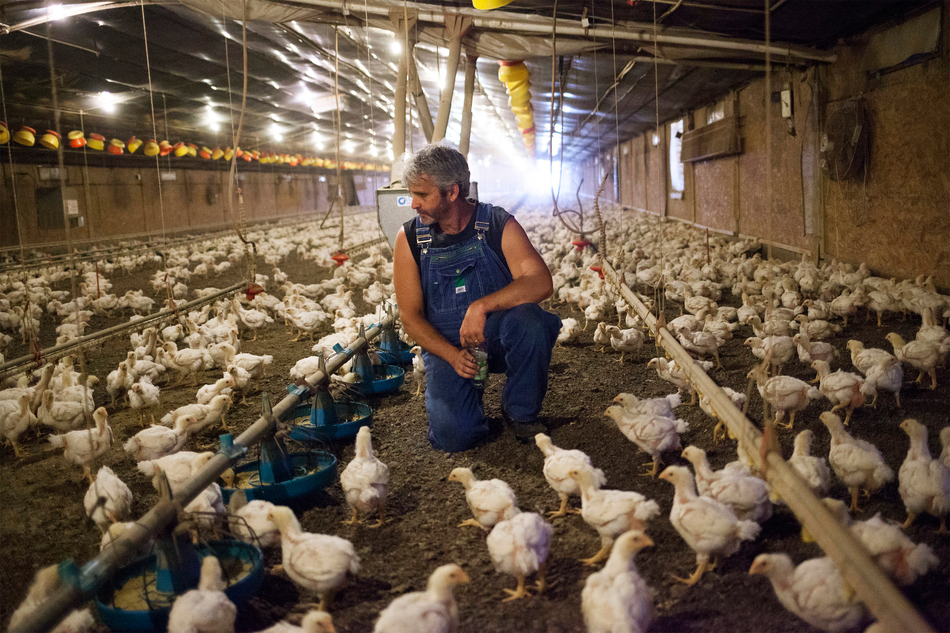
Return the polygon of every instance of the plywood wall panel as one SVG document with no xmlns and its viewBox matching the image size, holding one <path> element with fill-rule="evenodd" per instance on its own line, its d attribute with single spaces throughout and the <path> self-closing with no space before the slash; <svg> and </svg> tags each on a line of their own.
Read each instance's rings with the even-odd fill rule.
<svg viewBox="0 0 950 633">
<path fill-rule="evenodd" d="M 696 222 L 711 228 L 732 231 L 735 227 L 734 209 L 735 189 L 732 185 L 735 175 L 735 165 L 737 158 L 728 157 L 694 164 L 695 182 Z"/>
</svg>

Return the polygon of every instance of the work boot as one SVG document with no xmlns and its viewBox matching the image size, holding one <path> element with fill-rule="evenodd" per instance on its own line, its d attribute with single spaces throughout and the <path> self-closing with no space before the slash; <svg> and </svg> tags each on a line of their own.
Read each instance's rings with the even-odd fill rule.
<svg viewBox="0 0 950 633">
<path fill-rule="evenodd" d="M 523 423 L 513 422 L 513 428 L 515 437 L 519 442 L 527 444 L 535 441 L 535 436 L 540 433 L 547 433 L 547 428 L 541 421 L 535 420 L 534 421 Z"/>
</svg>

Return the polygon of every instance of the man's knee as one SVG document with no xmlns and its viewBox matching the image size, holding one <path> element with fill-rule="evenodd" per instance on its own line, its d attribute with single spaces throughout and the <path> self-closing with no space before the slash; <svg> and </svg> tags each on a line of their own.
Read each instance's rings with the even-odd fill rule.
<svg viewBox="0 0 950 633">
<path fill-rule="evenodd" d="M 502 337 L 514 337 L 520 340 L 530 340 L 543 345 L 553 345 L 561 325 L 560 320 L 557 316 L 542 309 L 538 304 L 526 303 L 514 307 L 507 311 L 502 323 Z"/>
</svg>

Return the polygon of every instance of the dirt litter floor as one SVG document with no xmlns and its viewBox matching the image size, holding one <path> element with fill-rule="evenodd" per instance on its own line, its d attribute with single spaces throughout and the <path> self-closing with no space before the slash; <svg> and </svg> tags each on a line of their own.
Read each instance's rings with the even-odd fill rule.
<svg viewBox="0 0 950 633">
<path fill-rule="evenodd" d="M 516 631 L 550 633 L 584 631 L 579 597 L 590 570 L 577 561 L 599 549 L 598 535 L 576 514 L 555 521 L 550 560 L 550 588 L 544 595 L 502 604 L 503 588 L 514 588 L 515 580 L 494 572 L 481 529 L 455 526 L 470 516 L 461 485 L 445 480 L 453 467 L 468 466 L 479 479 L 500 478 L 511 484 L 524 511 L 556 510 L 558 499 L 541 475 L 543 458 L 536 446 L 519 444 L 500 420 L 499 399 L 504 377 L 493 376 L 485 393 L 486 411 L 495 427 L 495 439 L 463 454 L 449 455 L 432 450 L 427 441 L 423 396 L 414 396 L 412 377 L 396 394 L 369 402 L 374 407 L 373 438 L 378 457 L 390 466 L 392 480 L 387 514 L 392 520 L 380 529 L 341 524 L 349 515 L 339 482 L 296 508 L 304 530 L 342 536 L 354 542 L 363 568 L 337 596 L 332 611 L 338 632 L 370 632 L 380 610 L 402 593 L 424 589 L 430 571 L 451 561 L 463 565 L 473 582 L 456 590 L 462 631 L 476 633 Z M 616 394 L 627 390 L 645 398 L 666 395 L 673 389 L 645 367 L 653 348 L 620 365 L 614 352 L 601 353 L 592 341 L 592 326 L 572 345 L 555 349 L 550 371 L 550 386 L 542 414 L 556 446 L 584 450 L 607 475 L 608 487 L 638 491 L 661 504 L 661 515 L 647 527 L 656 545 L 637 556 L 639 570 L 656 594 L 657 618 L 650 631 L 685 632 L 808 631 L 813 629 L 781 607 L 767 579 L 746 574 L 755 555 L 765 552 L 786 552 L 797 562 L 823 554 L 817 545 L 801 543 L 798 524 L 788 509 L 779 505 L 757 540 L 747 544 L 691 589 L 671 579 L 671 574 L 686 576 L 695 569 L 695 555 L 668 522 L 674 488 L 667 482 L 638 475 L 647 458 L 602 414 Z M 81 564 L 96 555 L 101 534 L 83 512 L 83 497 L 87 488 L 80 471 L 40 439 L 31 439 L 23 461 L 4 448 L 0 465 L 0 561 L 0 626 L 5 626 L 38 568 L 72 558 Z M 948 424 L 950 375 L 942 371 L 937 392 L 912 385 L 909 371 L 899 411 L 889 395 L 883 394 L 876 410 L 860 409 L 853 416 L 850 432 L 877 445 L 896 473 L 904 457 L 909 439 L 896 425 L 911 416 L 928 426 L 932 451 L 938 451 L 938 429 Z M 950 536 L 937 534 L 937 521 L 923 516 L 907 532 L 912 539 L 931 544 L 942 565 L 904 592 L 937 630 L 950 630 Z M 301 594 L 287 576 L 268 574 L 257 597 L 238 611 L 237 630 L 260 630 L 282 618 L 298 619 L 313 597 Z M 116 437 L 112 450 L 95 465 L 109 465 L 134 492 L 133 517 L 143 515 L 158 499 L 149 481 L 135 469 L 135 461 L 120 448 L 124 441 L 139 430 L 137 413 L 122 404 L 109 418 Z M 285 328 L 279 324 L 261 332 L 257 341 L 244 340 L 242 351 L 275 355 L 262 386 L 275 403 L 284 396 L 288 370 L 299 358 L 310 355 L 308 342 L 289 343 Z M 697 408 L 683 405 L 676 412 L 691 425 L 681 442 L 705 448 L 715 468 L 735 459 L 734 442 L 712 443 L 713 422 Z M 710 372 L 718 383 L 745 391 L 745 375 L 755 359 L 741 343 L 752 331 L 743 325 L 721 353 L 724 370 Z M 883 336 L 892 329 L 912 339 L 916 324 L 893 321 L 880 328 L 863 322 L 863 318 L 833 341 L 841 350 L 840 367 L 851 370 L 845 342 L 858 337 L 868 345 L 890 349 Z M 813 404 L 798 416 L 794 432 L 783 432 L 780 439 L 788 457 L 794 433 L 808 427 L 816 433 L 813 453 L 827 455 L 829 437 L 817 415 L 830 407 L 825 402 Z M 100 354 L 88 360 L 90 372 L 102 378 L 96 404 L 106 404 L 105 377 L 124 358 L 128 345 L 126 338 L 111 341 Z M 881 513 L 887 519 L 902 521 L 905 515 L 895 482 L 871 497 L 859 519 Z M 226 418 L 236 433 L 246 428 L 260 415 L 260 393 L 233 407 Z M 314 283 L 328 273 L 293 257 L 280 266 L 295 282 Z M 161 392 L 165 411 L 193 401 L 196 388 L 182 387 Z M 112 279 L 119 294 L 130 288 L 146 287 L 150 269 Z M 352 444 L 328 446 L 344 466 L 353 456 Z M 809 380 L 813 373 L 795 361 L 785 372 Z M 209 282 L 221 288 L 238 280 L 236 273 Z M 846 500 L 846 489 L 836 481 L 830 496 Z M 752 418 L 762 409 L 757 393 L 748 407 Z M 280 562 L 278 549 L 265 554 L 268 567 Z M 121 320 L 93 318 L 95 330 Z M 200 375 L 200 385 L 220 376 L 211 370 Z M 677 454 L 667 453 L 667 464 L 687 464 Z M 556 309 L 564 318 L 572 312 L 563 306 Z"/>
</svg>

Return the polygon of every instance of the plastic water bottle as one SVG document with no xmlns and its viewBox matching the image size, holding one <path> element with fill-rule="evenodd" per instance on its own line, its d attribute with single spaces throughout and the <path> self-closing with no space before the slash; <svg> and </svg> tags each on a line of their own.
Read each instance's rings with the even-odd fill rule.
<svg viewBox="0 0 950 633">
<path fill-rule="evenodd" d="M 478 367 L 476 374 L 472 379 L 472 383 L 476 389 L 484 389 L 489 373 L 488 368 L 488 353 L 481 344 L 473 347 L 469 350 L 473 357 Z"/>
</svg>

